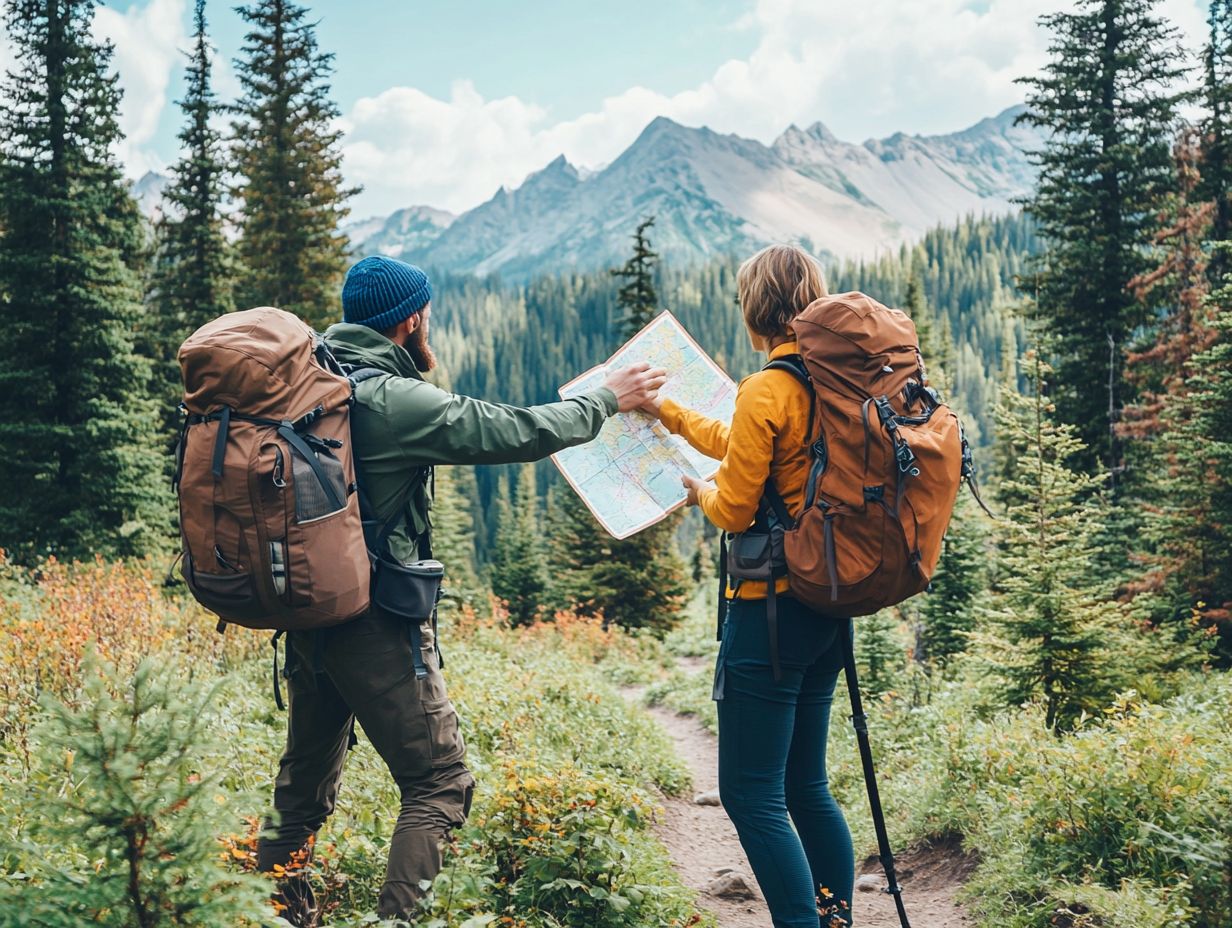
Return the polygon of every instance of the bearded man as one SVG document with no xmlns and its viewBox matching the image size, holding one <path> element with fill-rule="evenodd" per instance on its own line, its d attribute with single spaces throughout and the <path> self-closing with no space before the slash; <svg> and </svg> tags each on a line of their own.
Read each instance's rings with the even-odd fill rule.
<svg viewBox="0 0 1232 928">
<path fill-rule="evenodd" d="M 400 788 L 402 802 L 390 843 L 386 875 L 378 903 L 379 916 L 407 919 L 442 865 L 440 843 L 468 814 L 475 782 L 466 765 L 457 714 L 447 696 L 432 622 L 392 614 L 375 606 L 357 619 L 319 632 L 299 632 L 288 635 L 289 732 L 275 785 L 275 821 L 268 825 L 258 847 L 258 867 L 269 873 L 310 852 L 312 839 L 333 809 L 344 762 L 357 720 Z M 527 408 L 492 404 L 440 390 L 422 377 L 436 365 L 429 343 L 432 289 L 427 275 L 417 267 L 387 257 L 371 256 L 350 268 L 342 290 L 343 322 L 329 327 L 324 339 L 339 362 L 350 369 L 382 372 L 358 383 L 350 422 L 358 479 L 372 518 L 388 528 L 385 555 L 404 564 L 431 557 L 430 520 L 431 470 L 438 465 L 514 463 L 539 460 L 561 449 L 593 440 L 608 417 L 652 401 L 667 375 L 644 364 L 612 372 L 601 389 L 565 401 Z M 295 925 L 316 924 L 315 906 L 306 879 L 291 877 L 280 882 L 283 918 Z"/>
</svg>

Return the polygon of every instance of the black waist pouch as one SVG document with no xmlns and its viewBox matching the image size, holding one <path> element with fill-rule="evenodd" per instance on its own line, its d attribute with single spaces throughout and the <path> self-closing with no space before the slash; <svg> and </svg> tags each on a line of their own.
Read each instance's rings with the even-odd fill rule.
<svg viewBox="0 0 1232 928">
<path fill-rule="evenodd" d="M 729 576 L 738 580 L 768 581 L 773 577 L 782 576 L 786 570 L 786 561 L 783 548 L 784 531 L 776 525 L 767 531 L 755 528 L 728 536 L 728 554 L 726 567 Z"/>
<path fill-rule="evenodd" d="M 382 557 L 376 561 L 372 578 L 371 601 L 374 606 L 395 616 L 411 619 L 426 620 L 432 617 L 441 594 L 441 587 L 445 570 L 444 565 L 438 560 L 422 560 L 405 564 Z"/>
</svg>

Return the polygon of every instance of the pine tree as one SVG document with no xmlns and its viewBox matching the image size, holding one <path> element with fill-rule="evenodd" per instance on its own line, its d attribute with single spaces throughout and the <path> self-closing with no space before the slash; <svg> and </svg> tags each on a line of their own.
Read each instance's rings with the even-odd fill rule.
<svg viewBox="0 0 1232 928">
<path fill-rule="evenodd" d="M 476 607 L 484 602 L 485 592 L 479 580 L 475 561 L 476 541 L 473 515 L 474 477 L 473 468 L 460 467 L 440 467 L 435 470 L 435 494 L 432 507 L 433 539 L 434 554 L 446 567 L 445 591 L 449 601 L 457 605 L 468 604 Z"/>
<path fill-rule="evenodd" d="M 1158 226 L 1158 211 L 1172 183 L 1169 130 L 1175 123 L 1180 94 L 1175 88 L 1185 71 L 1176 31 L 1153 13 L 1158 0 L 1079 0 L 1076 11 L 1043 16 L 1042 23 L 1052 31 L 1051 60 L 1042 76 L 1021 81 L 1029 87 L 1028 109 L 1019 119 L 1050 134 L 1043 150 L 1033 157 L 1040 170 L 1037 192 L 1025 204 L 1038 223 L 1046 247 L 1035 266 L 1038 310 L 1055 335 L 1060 388 L 1054 395 L 1061 420 L 1075 426 L 1083 444 L 1083 463 L 1090 472 L 1101 466 L 1115 476 L 1121 462 L 1121 450 L 1111 431 L 1123 405 L 1134 397 L 1126 378 L 1125 355 L 1130 334 L 1147 319 L 1143 305 L 1127 290 L 1129 282 L 1148 268 L 1146 253 Z"/>
<path fill-rule="evenodd" d="M 1212 239 L 1224 242 L 1232 237 L 1232 0 L 1211 0 L 1208 16 L 1209 34 L 1203 57 L 1203 81 L 1201 95 L 1205 112 L 1201 125 L 1203 143 L 1200 191 L 1202 198 L 1214 204 Z M 1210 280 L 1214 284 L 1222 280 L 1225 270 L 1221 256 L 1217 255 L 1210 268 Z"/>
<path fill-rule="evenodd" d="M 969 634 L 975 629 L 977 600 L 987 587 L 987 553 L 985 545 L 986 532 L 967 494 L 962 492 L 956 505 L 952 521 L 945 537 L 940 561 L 931 581 L 929 592 L 919 601 L 923 627 L 921 638 L 924 659 L 942 669 L 946 668 L 955 656 L 967 650 Z"/>
<path fill-rule="evenodd" d="M 180 105 L 186 121 L 178 136 L 184 152 L 171 172 L 172 181 L 163 196 L 169 208 L 158 229 L 161 247 L 157 261 L 152 295 L 156 393 L 166 393 L 172 414 L 182 388 L 176 353 L 184 338 L 203 324 L 234 309 L 232 290 L 233 268 L 223 230 L 222 204 L 225 171 L 219 134 L 212 121 L 221 110 L 211 86 L 211 60 L 203 0 L 196 0 L 194 15 L 194 43 L 186 71 L 187 89 Z"/>
<path fill-rule="evenodd" d="M 1193 576 L 1196 582 L 1191 590 L 1202 618 L 1216 627 L 1221 637 L 1221 656 L 1224 666 L 1232 665 L 1232 560 L 1226 555 L 1232 548 L 1232 276 L 1231 272 L 1214 296 L 1219 312 L 1214 321 L 1215 341 L 1208 349 L 1193 359 L 1192 401 L 1197 409 L 1190 454 L 1205 466 L 1206 479 L 1201 490 L 1206 496 L 1203 519 L 1188 524 L 1191 541 L 1202 553 Z"/>
<path fill-rule="evenodd" d="M 1123 674 L 1132 674 L 1127 656 L 1117 651 L 1126 619 L 1123 606 L 1111 599 L 1094 566 L 1089 542 L 1107 513 L 1099 491 L 1105 479 L 1076 470 L 1073 464 L 1083 449 L 1073 426 L 1053 422 L 1055 410 L 1048 395 L 1048 367 L 1036 351 L 1027 356 L 1029 394 L 1007 391 L 1005 403 L 998 409 L 998 442 L 1012 443 L 1017 448 L 1017 471 L 1009 482 L 1011 503 L 997 527 L 994 600 L 988 614 L 993 626 L 989 634 L 977 636 L 985 643 L 985 656 L 1005 705 L 1014 707 L 1039 698 L 1044 706 L 1047 726 L 1056 732 L 1071 726 L 1082 713 L 1100 709 L 1115 692 Z"/>
<path fill-rule="evenodd" d="M 916 328 L 918 340 L 930 383 L 944 395 L 948 393 L 952 376 L 953 358 L 949 356 L 953 350 L 952 339 L 946 339 L 947 326 L 943 328 L 937 321 L 934 313 L 927 301 L 918 278 L 913 274 L 907 281 L 904 302 L 904 310 L 911 318 Z"/>
<path fill-rule="evenodd" d="M 333 126 L 340 113 L 329 95 L 334 56 L 319 52 L 307 8 L 285 0 L 260 0 L 238 9 L 249 28 L 241 58 L 234 63 L 243 89 L 233 126 L 235 166 L 240 179 L 234 190 L 239 202 L 239 254 L 244 270 L 237 296 L 241 306 L 277 305 L 320 327 L 337 318 L 341 279 L 347 263 L 347 238 L 337 228 L 349 211 L 344 203 L 357 191 L 343 187 L 340 144 L 342 132 Z"/>
<path fill-rule="evenodd" d="M 139 269 L 146 260 L 142 221 L 112 152 L 121 136 L 116 117 L 121 93 L 110 67 L 112 47 L 91 37 L 94 0 L 67 0 L 46 4 L 7 0 L 7 21 L 17 57 L 5 88 L 0 118 L 0 287 L 4 321 L 0 329 L 0 438 L 6 450 L 6 492 L 0 504 L 0 546 L 23 557 L 50 552 L 73 555 L 96 551 L 136 554 L 170 531 L 169 500 L 155 438 L 156 411 L 148 395 L 149 367 L 134 354 L 134 334 L 142 313 Z"/>
<path fill-rule="evenodd" d="M 1232 663 L 1232 565 L 1226 553 L 1232 549 L 1232 408 L 1232 278 L 1209 295 L 1204 311 L 1207 315 L 1205 348 L 1191 356 L 1179 384 L 1166 395 L 1158 416 L 1159 428 L 1144 493 L 1146 551 L 1139 556 L 1145 570 L 1128 592 L 1149 597 L 1150 614 L 1158 622 L 1174 622 L 1183 638 L 1194 614 L 1221 633 L 1221 660 Z M 1232 245 L 1223 242 L 1216 251 L 1232 249 Z"/>
<path fill-rule="evenodd" d="M 661 635 L 679 623 L 689 591 L 687 567 L 676 549 L 675 536 L 680 520 L 679 514 L 675 514 L 625 540 L 609 540 L 610 555 L 593 569 L 591 575 L 597 587 L 607 594 L 600 606 L 605 621 L 629 628 L 648 628 Z"/>
<path fill-rule="evenodd" d="M 545 607 L 547 586 L 544 554 L 538 509 L 539 503 L 536 491 L 534 465 L 526 464 L 521 467 L 516 491 L 501 499 L 498 510 L 498 529 L 491 569 L 493 593 L 507 605 L 510 621 L 514 625 L 529 625 L 542 616 Z"/>
<path fill-rule="evenodd" d="M 604 613 L 604 605 L 611 597 L 612 591 L 598 589 L 594 576 L 595 568 L 610 557 L 612 540 L 595 519 L 577 493 L 570 487 L 557 485 L 548 494 L 546 519 L 550 561 L 552 565 L 549 596 L 555 608 L 572 610 L 581 615 L 593 617 Z"/>
<path fill-rule="evenodd" d="M 622 268 L 611 270 L 611 275 L 625 281 L 618 293 L 618 303 L 623 312 L 622 326 L 625 337 L 632 337 L 654 318 L 657 312 L 658 298 L 654 285 L 654 269 L 658 255 L 652 250 L 647 231 L 655 223 L 655 216 L 648 216 L 640 222 L 633 236 L 634 244 L 633 254 Z"/>
<path fill-rule="evenodd" d="M 680 516 L 672 516 L 622 541 L 610 538 L 574 491 L 566 489 L 556 496 L 551 526 L 554 599 L 562 607 L 575 609 L 579 614 L 602 616 L 605 623 L 631 628 L 647 628 L 660 635 L 677 625 L 690 589 L 687 566 L 676 550 L 674 539 Z"/>
<path fill-rule="evenodd" d="M 1160 263 L 1129 282 L 1130 290 L 1141 303 L 1151 308 L 1157 321 L 1145 336 L 1142 348 L 1127 354 L 1130 370 L 1126 376 L 1138 392 L 1137 402 L 1127 405 L 1117 433 L 1136 439 L 1149 439 L 1160 431 L 1159 416 L 1169 396 L 1182 390 L 1192 354 L 1204 349 L 1213 339 L 1205 306 L 1208 290 L 1206 242 L 1211 229 L 1212 203 L 1199 201 L 1200 138 L 1192 128 L 1186 127 L 1179 133 L 1174 149 L 1175 189 L 1163 207 L 1164 226 L 1156 235 L 1153 242 Z"/>
<path fill-rule="evenodd" d="M 569 541 L 555 546 L 557 568 L 561 574 L 554 585 L 561 603 L 584 614 L 601 614 L 605 622 L 630 627 L 647 627 L 662 633 L 677 623 L 688 591 L 687 568 L 676 549 L 675 536 L 681 517 L 674 515 L 620 542 L 608 536 L 572 491 L 560 501 L 553 535 Z M 617 293 L 617 303 L 622 312 L 625 335 L 632 336 L 654 318 L 658 301 L 652 277 L 657 254 L 650 247 L 647 231 L 654 223 L 654 216 L 642 220 L 634 234 L 634 251 L 626 265 L 609 273 L 626 281 Z"/>
<path fill-rule="evenodd" d="M 1192 402 L 1193 357 L 1211 345 L 1216 335 L 1211 325 L 1213 305 L 1208 299 L 1207 253 L 1204 246 L 1214 211 L 1213 203 L 1199 201 L 1200 138 L 1193 129 L 1181 131 L 1175 147 L 1177 188 L 1166 209 L 1167 226 L 1156 237 L 1157 266 L 1131 283 L 1136 295 L 1154 310 L 1158 323 L 1143 335 L 1141 346 L 1129 355 L 1131 378 L 1139 393 L 1138 401 L 1127 407 L 1117 432 L 1135 439 L 1128 455 L 1128 485 L 1134 493 L 1138 525 L 1133 533 L 1117 532 L 1108 548 L 1132 555 L 1133 566 L 1126 571 L 1125 593 L 1134 597 L 1147 594 L 1150 613 L 1157 622 L 1187 617 L 1192 606 L 1180 590 L 1192 591 L 1197 565 L 1207 546 L 1194 540 L 1184 524 L 1205 524 L 1205 492 L 1199 485 L 1212 477 L 1191 450 L 1204 439 L 1192 433 L 1198 408 Z M 1133 537 L 1133 546 L 1123 544 L 1124 537 Z"/>
<path fill-rule="evenodd" d="M 36 735 L 40 748 L 26 801 L 39 809 L 16 846 L 0 847 L 10 864 L 19 862 L 26 879 L 0 882 L 0 928 L 103 926 L 107 928 L 172 928 L 176 926 L 255 926 L 269 921 L 268 883 L 257 876 L 236 871 L 222 857 L 219 838 L 235 826 L 218 767 L 203 762 L 207 750 L 221 751 L 208 732 L 218 706 L 226 704 L 221 685 L 184 684 L 189 668 L 147 659 L 131 674 L 91 663 L 85 669 L 86 687 L 78 705 L 52 704 Z"/>
</svg>

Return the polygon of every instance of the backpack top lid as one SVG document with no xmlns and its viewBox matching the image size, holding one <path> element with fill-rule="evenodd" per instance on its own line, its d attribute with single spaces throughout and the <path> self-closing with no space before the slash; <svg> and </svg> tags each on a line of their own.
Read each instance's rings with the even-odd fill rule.
<svg viewBox="0 0 1232 928">
<path fill-rule="evenodd" d="M 858 291 L 820 297 L 812 303 L 793 321 L 792 326 L 798 337 L 807 339 L 810 335 L 815 336 L 817 329 L 824 329 L 843 338 L 867 354 L 876 355 L 888 350 L 917 345 L 918 339 L 914 323 L 903 310 L 889 308 L 871 297 Z"/>
<path fill-rule="evenodd" d="M 281 420 L 299 418 L 320 405 L 330 410 L 348 401 L 352 390 L 347 379 L 326 370 L 315 360 L 316 334 L 307 324 L 291 314 L 269 306 L 222 315 L 199 328 L 182 345 L 178 353 L 184 387 L 184 403 L 190 412 L 205 415 L 227 406 L 246 415 Z"/>
<path fill-rule="evenodd" d="M 850 292 L 818 298 L 791 323 L 811 376 L 826 381 L 825 369 L 844 372 L 845 376 L 877 381 L 888 366 L 895 370 L 914 369 L 919 364 L 918 337 L 914 323 L 904 311 L 887 307 L 876 300 L 860 292 Z"/>
</svg>

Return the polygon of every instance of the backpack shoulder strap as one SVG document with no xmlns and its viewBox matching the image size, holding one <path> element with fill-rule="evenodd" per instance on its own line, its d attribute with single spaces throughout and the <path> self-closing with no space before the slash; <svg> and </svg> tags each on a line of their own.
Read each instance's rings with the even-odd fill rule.
<svg viewBox="0 0 1232 928">
<path fill-rule="evenodd" d="M 376 512 L 363 488 L 363 482 L 359 477 L 357 461 L 356 473 L 361 510 L 364 515 L 365 527 L 370 549 L 376 557 L 386 553 L 389 538 L 400 523 L 401 510 L 397 511 L 382 523 L 378 518 Z M 342 370 L 352 386 L 352 401 L 356 402 L 356 391 L 359 385 L 375 378 L 395 376 L 387 371 L 371 367 L 359 367 L 342 365 Z M 415 540 L 422 559 L 433 558 L 430 526 Z M 427 487 L 430 498 L 435 495 L 434 468 L 426 467 L 421 470 L 420 481 Z"/>
<path fill-rule="evenodd" d="M 792 374 L 803 384 L 811 388 L 811 380 L 802 356 L 797 354 L 783 357 L 769 361 L 762 370 L 781 370 Z"/>
<path fill-rule="evenodd" d="M 802 355 L 794 354 L 769 361 L 761 370 L 780 370 L 791 374 L 804 386 L 809 390 L 810 404 L 808 423 L 812 424 L 816 411 L 816 395 Z M 794 524 L 785 501 L 772 480 L 766 483 L 764 498 L 781 524 L 790 529 Z M 812 444 L 811 436 L 806 432 L 806 446 Z"/>
<path fill-rule="evenodd" d="M 796 354 L 771 360 L 761 370 L 779 370 L 792 374 L 809 392 L 810 402 L 808 422 L 812 424 L 816 414 L 816 392 L 802 355 Z M 806 433 L 806 442 L 812 443 L 811 435 Z"/>
<path fill-rule="evenodd" d="M 353 397 L 358 386 L 363 383 L 374 378 L 384 376 L 394 376 L 387 372 L 373 367 L 354 367 L 344 366 L 345 375 L 347 379 L 351 384 Z"/>
<path fill-rule="evenodd" d="M 396 512 L 386 520 L 380 520 L 364 488 L 364 482 L 359 472 L 359 462 L 357 457 L 355 461 L 356 482 L 365 537 L 370 553 L 375 556 L 379 556 L 385 551 L 389 536 L 397 526 L 400 513 Z M 352 392 L 351 400 L 352 406 L 357 400 L 357 389 L 360 384 L 388 373 L 372 367 L 359 367 L 348 365 L 339 365 L 343 374 L 350 383 Z"/>
</svg>

